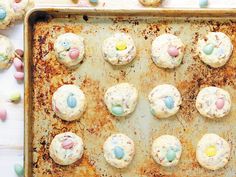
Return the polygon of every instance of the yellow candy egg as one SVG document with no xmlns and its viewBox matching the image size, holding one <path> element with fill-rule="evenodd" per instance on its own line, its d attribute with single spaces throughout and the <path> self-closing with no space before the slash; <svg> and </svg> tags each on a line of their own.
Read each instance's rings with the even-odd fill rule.
<svg viewBox="0 0 236 177">
<path fill-rule="evenodd" d="M 209 146 L 205 151 L 205 153 L 208 157 L 212 157 L 216 155 L 217 151 L 217 150 L 215 146 Z"/>
<path fill-rule="evenodd" d="M 127 49 L 127 46 L 125 42 L 123 41 L 118 41 L 116 44 L 116 49 L 120 51 Z"/>
</svg>

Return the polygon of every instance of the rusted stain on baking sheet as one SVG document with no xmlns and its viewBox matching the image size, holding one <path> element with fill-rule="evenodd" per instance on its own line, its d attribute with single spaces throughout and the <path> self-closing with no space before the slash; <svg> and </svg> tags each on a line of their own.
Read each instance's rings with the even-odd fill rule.
<svg viewBox="0 0 236 177">
<path fill-rule="evenodd" d="M 35 22 L 33 29 L 33 54 L 32 58 L 33 62 L 32 71 L 33 82 L 31 86 L 33 90 L 32 103 L 32 129 L 33 177 L 99 177 L 191 177 L 232 177 L 236 175 L 235 165 L 236 161 L 234 149 L 232 150 L 232 156 L 228 165 L 224 168 L 215 172 L 206 170 L 199 166 L 195 157 L 196 144 L 203 134 L 212 132 L 220 135 L 230 142 L 233 148 L 236 146 L 232 140 L 236 139 L 235 120 L 236 111 L 235 106 L 236 96 L 236 54 L 235 49 L 230 61 L 223 67 L 219 69 L 213 69 L 203 64 L 196 54 L 196 42 L 198 38 L 210 31 L 222 31 L 229 35 L 236 49 L 235 33 L 236 29 L 236 21 L 224 19 L 211 20 L 207 19 L 203 20 L 199 19 L 185 18 L 130 17 L 90 16 L 85 17 L 70 15 L 67 19 L 60 15 L 60 19 L 55 17 L 48 20 Z M 51 101 L 53 93 L 64 84 L 74 84 L 79 85 L 86 95 L 88 106 L 83 116 L 79 121 L 71 122 L 65 122 L 58 118 L 52 110 Z M 233 108 L 230 114 L 224 120 L 216 121 L 204 118 L 197 113 L 195 106 L 195 101 L 197 94 L 202 87 L 211 85 L 218 86 L 231 92 L 233 103 Z M 186 53 L 182 65 L 174 70 L 160 69 L 152 62 L 150 52 L 152 40 L 157 36 L 166 32 L 174 34 L 180 37 L 186 45 Z M 149 111 L 147 96 L 154 86 L 164 83 L 169 83 L 177 86 L 183 97 L 183 103 L 178 114 L 170 119 L 160 120 L 153 117 Z M 139 101 L 136 111 L 131 115 L 125 118 L 117 119 L 108 112 L 103 101 L 103 96 L 107 88 L 121 82 L 129 82 L 135 85 L 139 91 Z M 102 41 L 117 31 L 128 32 L 133 38 L 136 44 L 138 52 L 136 59 L 129 65 L 121 67 L 113 67 L 103 60 L 101 49 Z M 71 131 L 81 136 L 85 144 L 85 154 L 81 160 L 72 165 L 65 167 L 55 164 L 49 155 L 48 148 L 55 134 Z M 124 133 L 131 137 L 135 143 L 136 153 L 133 161 L 126 169 L 118 170 L 108 165 L 103 157 L 102 146 L 108 135 L 119 132 Z M 53 45 L 57 36 L 66 32 L 71 32 L 79 34 L 85 38 L 86 52 L 85 58 L 78 69 L 70 70 L 57 62 L 53 49 Z M 156 164 L 149 154 L 153 140 L 163 134 L 171 134 L 177 136 L 183 144 L 183 153 L 179 165 L 172 168 L 165 168 Z"/>
</svg>

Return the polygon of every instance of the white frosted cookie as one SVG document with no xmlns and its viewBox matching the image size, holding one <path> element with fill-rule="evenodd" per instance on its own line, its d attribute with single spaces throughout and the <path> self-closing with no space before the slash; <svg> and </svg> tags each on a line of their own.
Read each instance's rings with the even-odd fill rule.
<svg viewBox="0 0 236 177">
<path fill-rule="evenodd" d="M 60 35 L 56 40 L 54 45 L 55 53 L 59 62 L 70 68 L 74 68 L 75 67 L 83 60 L 85 53 L 84 39 L 80 36 L 72 33 L 67 33 Z"/>
<path fill-rule="evenodd" d="M 15 55 L 15 52 L 13 44 L 11 42 L 7 37 L 0 35 L 0 43 L 3 45 L 0 45 L 0 70 L 8 68 L 10 66 Z"/>
<path fill-rule="evenodd" d="M 216 170 L 224 167 L 228 162 L 230 157 L 230 153 L 231 149 L 229 143 L 219 136 L 215 134 L 205 134 L 200 141 L 199 141 L 197 146 L 196 157 L 201 166 L 211 170 Z"/>
<path fill-rule="evenodd" d="M 67 133 L 62 133 L 55 136 L 50 145 L 49 150 L 50 156 L 54 161 L 56 163 L 62 165 L 69 165 L 75 162 L 81 158 L 83 154 L 84 148 L 83 142 L 81 138 L 75 134 L 70 132 L 65 132 Z"/>
<path fill-rule="evenodd" d="M 14 14 L 14 12 L 12 8 L 10 6 L 9 0 L 1 0 L 0 3 L 0 29 L 6 29 L 10 24 Z"/>
<path fill-rule="evenodd" d="M 175 136 L 167 135 L 162 135 L 153 142 L 152 149 L 152 156 L 153 158 L 156 162 L 157 163 L 163 166 L 168 167 L 177 165 L 180 159 L 182 151 L 182 146 L 180 142 Z"/>
<path fill-rule="evenodd" d="M 230 96 L 228 92 L 220 88 L 214 87 L 205 87 L 207 88 L 203 88 L 199 93 L 196 100 L 196 107 L 200 114 L 206 117 L 211 118 L 221 118 L 225 116 L 230 112 L 231 106 L 231 100 Z"/>
<path fill-rule="evenodd" d="M 59 88 L 56 91 L 53 95 L 52 100 L 52 107 L 55 113 L 62 119 L 66 121 L 70 121 L 77 120 L 82 116 L 86 108 L 86 100 L 85 96 L 83 92 L 78 86 L 74 85 L 64 85 Z"/>
<path fill-rule="evenodd" d="M 14 11 L 14 18 L 15 20 L 19 20 L 23 18 L 26 12 L 32 8 L 33 8 L 34 4 L 34 0 L 8 0 L 10 1 L 10 5 L 11 7 Z"/>
<path fill-rule="evenodd" d="M 113 134 L 106 140 L 103 146 L 104 154 L 104 156 L 107 162 L 114 167 L 119 168 L 124 168 L 128 166 L 131 162 L 133 158 L 135 153 L 134 142 L 127 136 L 123 134 Z"/>
<path fill-rule="evenodd" d="M 152 58 L 155 64 L 159 67 L 163 68 L 167 68 L 172 69 L 178 67 L 181 63 L 184 56 L 184 53 L 185 47 L 181 39 L 174 35 L 170 34 L 164 34 L 159 36 L 153 41 L 152 46 Z"/>
<path fill-rule="evenodd" d="M 233 50 L 233 46 L 229 37 L 225 34 L 221 32 L 209 32 L 207 35 L 202 38 L 199 39 L 197 46 L 199 56 L 203 62 L 212 67 L 216 68 L 224 66 L 230 58 L 231 55 Z"/>
<path fill-rule="evenodd" d="M 158 118 L 167 118 L 172 116 L 176 114 L 178 111 L 182 102 L 181 94 L 180 93 L 177 88 L 172 85 L 167 84 L 163 84 L 156 87 L 151 91 L 148 97 L 151 108 L 151 113 Z"/>
<path fill-rule="evenodd" d="M 161 0 L 139 0 L 141 4 L 143 4 L 145 6 L 157 6 L 161 4 Z"/>
<path fill-rule="evenodd" d="M 103 46 L 103 51 L 104 59 L 113 65 L 125 65 L 129 63 L 135 58 L 136 54 L 136 48 L 133 40 L 131 36 L 127 34 L 123 33 L 117 33 L 115 34 L 104 41 Z"/>
<path fill-rule="evenodd" d="M 136 88 L 132 85 L 128 83 L 122 83 L 111 87 L 107 90 L 104 97 L 104 101 L 107 107 L 110 112 L 111 113 L 116 116 L 125 116 L 133 112 L 134 111 L 137 104 L 138 98 L 138 92 Z"/>
</svg>

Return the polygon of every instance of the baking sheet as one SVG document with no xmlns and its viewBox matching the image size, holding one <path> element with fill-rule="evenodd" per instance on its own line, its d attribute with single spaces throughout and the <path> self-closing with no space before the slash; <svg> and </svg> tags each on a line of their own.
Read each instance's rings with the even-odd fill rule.
<svg viewBox="0 0 236 177">
<path fill-rule="evenodd" d="M 26 103 L 25 110 L 25 158 L 26 176 L 49 177 L 97 176 L 148 177 L 162 176 L 171 177 L 196 176 L 207 177 L 224 176 L 231 177 L 236 176 L 235 162 L 236 164 L 235 149 L 236 130 L 233 128 L 236 124 L 235 115 L 236 90 L 235 51 L 227 65 L 219 69 L 213 69 L 203 64 L 196 54 L 196 42 L 198 38 L 210 31 L 218 31 L 225 32 L 232 40 L 235 48 L 235 38 L 236 22 L 234 17 L 236 10 L 209 10 L 175 10 L 171 9 L 123 11 L 119 10 L 93 10 L 85 9 L 79 10 L 74 8 L 62 9 L 63 8 L 53 9 L 42 8 L 33 11 L 26 22 L 25 32 L 26 36 L 25 46 L 27 51 L 25 87 L 26 91 L 25 99 Z M 80 121 L 70 123 L 63 121 L 56 116 L 52 110 L 51 103 L 52 96 L 56 89 L 64 84 L 75 84 L 80 86 L 85 93 L 89 104 L 86 112 Z M 199 166 L 195 157 L 196 144 L 205 133 L 216 133 L 226 139 L 232 146 L 231 158 L 227 166 L 215 172 L 209 171 Z M 215 121 L 204 118 L 198 114 L 195 105 L 195 99 L 200 88 L 211 85 L 220 87 L 229 91 L 232 97 L 233 104 L 231 113 L 221 121 Z M 155 37 L 164 33 L 171 33 L 180 37 L 186 45 L 186 53 L 182 65 L 174 70 L 167 70 L 156 67 L 152 61 L 150 51 L 151 43 Z M 120 82 L 128 82 L 134 84 L 139 91 L 139 101 L 135 112 L 126 118 L 118 119 L 109 114 L 103 102 L 103 96 L 107 88 Z M 183 103 L 178 114 L 169 119 L 159 120 L 153 117 L 150 112 L 147 97 L 149 93 L 155 86 L 164 83 L 174 84 L 181 92 L 183 99 Z M 102 41 L 116 32 L 126 32 L 132 36 L 137 47 L 138 54 L 135 60 L 127 66 L 119 67 L 113 67 L 103 60 L 101 49 Z M 81 136 L 85 144 L 85 152 L 81 160 L 72 165 L 65 167 L 55 164 L 50 157 L 48 149 L 51 141 L 55 135 L 67 131 L 71 131 Z M 53 44 L 57 36 L 66 32 L 71 32 L 79 34 L 85 38 L 86 54 L 84 61 L 77 70 L 69 70 L 57 62 L 53 50 Z M 117 132 L 126 134 L 135 141 L 136 154 L 132 162 L 126 169 L 118 170 L 108 165 L 103 157 L 102 146 L 107 137 Z M 177 136 L 183 145 L 183 153 L 178 166 L 170 168 L 161 167 L 154 162 L 150 155 L 151 145 L 154 139 L 163 134 L 169 134 Z"/>
</svg>

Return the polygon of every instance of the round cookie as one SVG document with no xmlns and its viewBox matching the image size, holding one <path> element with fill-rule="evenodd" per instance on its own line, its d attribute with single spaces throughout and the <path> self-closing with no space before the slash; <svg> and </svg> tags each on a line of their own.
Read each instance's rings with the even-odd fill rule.
<svg viewBox="0 0 236 177">
<path fill-rule="evenodd" d="M 11 64 L 12 62 L 13 57 L 14 59 L 15 53 L 14 47 L 13 45 L 9 39 L 10 38 L 8 38 L 4 36 L 0 35 L 0 43 L 3 45 L 0 45 L 0 70 L 8 68 Z"/>
<path fill-rule="evenodd" d="M 123 134 L 113 134 L 106 140 L 103 146 L 104 154 L 104 156 L 107 162 L 114 167 L 119 168 L 124 168 L 128 166 L 131 162 L 133 158 L 135 153 L 134 142 L 130 138 Z"/>
<path fill-rule="evenodd" d="M 231 100 L 230 96 L 228 92 L 220 88 L 214 87 L 205 87 L 207 88 L 203 88 L 199 93 L 196 100 L 196 107 L 200 114 L 206 117 L 211 118 L 221 118 L 225 116 L 230 112 L 231 106 Z"/>
<path fill-rule="evenodd" d="M 60 63 L 65 65 L 66 67 L 73 68 L 75 67 L 83 60 L 85 52 L 84 40 L 81 36 L 71 33 L 67 33 L 60 35 L 56 40 L 54 46 L 55 52 L 57 59 Z"/>
<path fill-rule="evenodd" d="M 136 54 L 136 48 L 133 40 L 131 36 L 127 34 L 123 33 L 117 33 L 112 36 L 106 39 L 103 44 L 103 53 L 104 59 L 108 62 L 113 65 L 125 65 L 129 63 L 135 58 Z"/>
<path fill-rule="evenodd" d="M 75 134 L 70 132 L 65 132 L 67 133 L 62 133 L 55 136 L 50 145 L 49 150 L 50 156 L 54 161 L 56 163 L 62 165 L 69 165 L 75 162 L 81 158 L 83 154 L 84 148 L 83 142 L 81 138 Z"/>
<path fill-rule="evenodd" d="M 196 157 L 201 166 L 211 170 L 216 170 L 224 167 L 228 162 L 230 157 L 230 153 L 231 149 L 229 143 L 219 136 L 215 134 L 205 134 L 199 142 L 197 146 Z"/>
<path fill-rule="evenodd" d="M 182 151 L 182 146 L 180 142 L 175 136 L 167 135 L 162 135 L 153 142 L 152 149 L 152 156 L 153 158 L 156 162 L 157 163 L 163 166 L 168 167 L 177 165 L 180 159 Z"/>
<path fill-rule="evenodd" d="M 155 64 L 159 67 L 163 68 L 167 68 L 172 69 L 178 67 L 181 63 L 184 56 L 184 53 L 185 47 L 181 40 L 181 39 L 174 35 L 170 34 L 164 34 L 159 36 L 153 41 L 152 46 L 152 58 Z"/>
<path fill-rule="evenodd" d="M 166 118 L 170 117 L 174 115 L 178 112 L 179 109 L 181 104 L 182 104 L 182 100 L 181 95 L 177 88 L 172 85 L 167 84 L 163 84 L 156 87 L 151 91 L 148 97 L 151 108 L 151 113 L 158 118 Z"/>
<path fill-rule="evenodd" d="M 104 101 L 107 107 L 110 112 L 111 113 L 116 116 L 126 116 L 134 111 L 137 104 L 138 98 L 138 92 L 136 88 L 132 85 L 128 83 L 122 83 L 111 87 L 107 90 L 104 97 Z"/>
<path fill-rule="evenodd" d="M 216 68 L 224 66 L 230 58 L 231 55 L 233 50 L 233 46 L 229 37 L 225 34 L 221 32 L 209 32 L 209 33 L 198 41 L 197 48 L 199 55 L 199 56 L 204 63 L 214 68 Z"/>
<path fill-rule="evenodd" d="M 9 0 L 1 0 L 0 3 L 0 29 L 6 29 L 10 24 L 14 14 L 14 12 L 12 8 L 10 6 Z"/>
<path fill-rule="evenodd" d="M 10 5 L 11 7 L 14 11 L 14 18 L 15 20 L 19 20 L 23 18 L 26 12 L 32 8 L 33 8 L 34 4 L 34 0 L 10 0 Z"/>
<path fill-rule="evenodd" d="M 64 85 L 59 88 L 56 91 L 53 95 L 52 100 L 52 107 L 55 113 L 62 119 L 66 121 L 71 121 L 79 119 L 83 114 L 86 108 L 86 100 L 85 96 L 83 92 L 78 86 L 74 85 Z"/>
<path fill-rule="evenodd" d="M 147 6 L 159 6 L 161 4 L 161 0 L 139 0 L 142 5 Z"/>
</svg>

